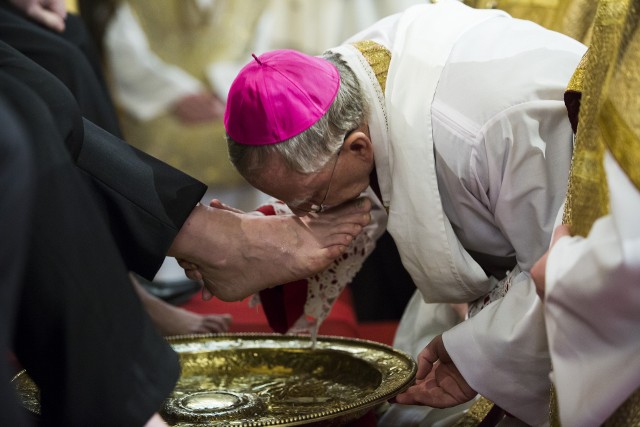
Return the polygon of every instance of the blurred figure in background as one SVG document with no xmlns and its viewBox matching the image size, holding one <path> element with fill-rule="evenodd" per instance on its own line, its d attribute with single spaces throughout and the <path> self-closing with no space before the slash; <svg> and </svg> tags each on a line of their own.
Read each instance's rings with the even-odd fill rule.
<svg viewBox="0 0 640 427">
<path fill-rule="evenodd" d="M 253 209 L 264 201 L 263 195 L 246 184 L 229 163 L 221 119 L 229 87 L 234 78 L 253 52 L 257 54 L 276 48 L 293 48 L 312 54 L 320 54 L 325 47 L 338 44 L 352 34 L 390 13 L 394 13 L 425 0 L 405 0 L 398 2 L 383 0 L 335 0 L 313 1 L 289 0 L 80 0 L 80 11 L 92 21 L 94 35 L 102 46 L 106 68 L 114 98 L 119 109 L 124 135 L 129 143 L 182 170 L 203 181 L 226 203 L 245 210 Z"/>
<path fill-rule="evenodd" d="M 595 15 L 597 1 L 589 0 L 465 0 L 464 3 L 475 8 L 495 8 L 503 10 L 516 18 L 530 20 L 549 29 L 560 32 L 586 44 L 589 44 L 592 23 Z"/>
<path fill-rule="evenodd" d="M 267 50 L 286 48 L 293 49 L 313 55 L 319 55 L 329 46 L 337 46 L 354 34 L 374 23 L 385 16 L 400 12 L 410 6 L 427 2 L 428 0 L 325 0 L 320 1 L 298 0 L 272 0 L 270 4 L 270 17 L 271 23 L 265 26 L 265 36 L 271 40 L 261 53 Z"/>
<path fill-rule="evenodd" d="M 232 189 L 234 194 L 242 194 L 251 208 L 259 203 L 258 192 L 249 188 L 231 166 L 228 160 L 221 119 L 228 86 L 232 77 L 225 77 L 226 64 L 245 59 L 256 34 L 255 28 L 268 2 L 251 0 L 127 0 L 105 3 L 100 11 L 93 5 L 97 18 L 105 22 L 103 44 L 106 69 L 111 83 L 112 93 L 119 109 L 124 134 L 129 143 L 205 182 L 221 198 L 223 189 Z M 228 204 L 237 205 L 236 200 L 224 199 Z"/>
</svg>

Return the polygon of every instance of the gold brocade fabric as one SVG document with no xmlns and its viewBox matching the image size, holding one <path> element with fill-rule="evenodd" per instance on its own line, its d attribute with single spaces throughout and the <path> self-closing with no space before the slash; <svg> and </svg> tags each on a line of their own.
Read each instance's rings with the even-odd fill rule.
<svg viewBox="0 0 640 427">
<path fill-rule="evenodd" d="M 465 0 L 464 3 L 475 8 L 497 8 L 505 11 L 515 18 L 530 20 L 552 30 L 560 32 L 588 45 L 591 33 L 591 28 L 597 4 L 597 0 Z"/>
<path fill-rule="evenodd" d="M 637 389 L 607 420 L 603 425 L 603 427 L 636 427 L 640 426 L 640 389 Z"/>
<path fill-rule="evenodd" d="M 200 8 L 195 0 L 127 0 L 148 41 L 151 51 L 165 62 L 178 67 L 203 83 L 205 87 L 212 88 L 205 74 L 207 66 L 217 61 L 250 61 L 249 51 L 257 24 L 267 2 L 252 0 L 221 0 L 213 2 L 210 8 Z M 121 110 L 120 116 L 123 133 L 130 144 L 202 181 L 210 187 L 226 187 L 249 186 L 229 161 L 222 119 L 211 122 L 192 124 L 185 124 L 168 111 L 150 120 L 143 121 Z"/>
<path fill-rule="evenodd" d="M 487 416 L 490 412 L 494 405 L 491 401 L 483 397 L 479 397 L 478 399 L 452 427 L 470 427 L 479 426 L 482 422 Z"/>
<path fill-rule="evenodd" d="M 635 186 L 640 189 L 640 54 L 640 0 L 599 0 L 590 48 L 583 64 L 584 68 L 577 70 L 568 90 L 581 93 L 579 120 L 563 222 L 571 225 L 571 230 L 574 235 L 586 236 L 595 220 L 608 212 L 609 202 L 603 160 L 604 153 L 607 148 Z M 605 421 L 604 426 L 640 426 L 640 389 L 638 389 Z M 552 404 L 550 416 L 550 426 L 560 426 L 557 402 L 554 390 L 552 390 Z"/>
<path fill-rule="evenodd" d="M 364 40 L 353 43 L 354 47 L 356 47 L 364 57 L 374 73 L 379 84 L 383 94 L 385 93 L 387 76 L 391 58 L 391 54 L 389 50 L 375 42 L 367 40 Z"/>
<path fill-rule="evenodd" d="M 607 98 L 607 90 L 614 71 L 618 66 L 622 46 L 626 43 L 624 37 L 628 14 L 632 12 L 632 0 L 601 0 L 595 20 L 593 38 L 584 68 L 578 72 L 583 73 L 578 127 L 569 181 L 567 200 L 563 217 L 563 222 L 571 225 L 573 234 L 584 236 L 588 234 L 594 221 L 608 212 L 608 194 L 603 162 L 606 142 L 603 137 L 603 128 L 599 127 L 601 114 Z M 572 81 L 574 86 L 579 83 Z"/>
</svg>

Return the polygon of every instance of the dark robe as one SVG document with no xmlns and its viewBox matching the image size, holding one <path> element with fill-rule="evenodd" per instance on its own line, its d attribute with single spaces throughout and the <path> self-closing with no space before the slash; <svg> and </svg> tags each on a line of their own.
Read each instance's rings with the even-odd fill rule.
<svg viewBox="0 0 640 427">
<path fill-rule="evenodd" d="M 27 258 L 28 238 L 34 193 L 34 179 L 35 167 L 32 157 L 24 124 L 4 98 L 0 98 L 0 170 L 0 351 L 3 361 L 0 365 L 0 426 L 23 426 L 26 420 L 19 408 L 10 381 L 16 370 L 13 363 L 12 342 L 14 334 L 15 316 L 18 307 L 17 303 L 22 286 L 22 277 Z"/>
<path fill-rule="evenodd" d="M 77 15 L 69 14 L 66 20 L 66 27 L 64 33 L 58 33 L 42 26 L 26 17 L 6 0 L 0 0 L 0 39 L 13 47 L 57 77 L 73 94 L 79 106 L 83 116 L 115 136 L 122 135 L 116 112 L 103 75 L 100 58 L 83 22 Z"/>
<path fill-rule="evenodd" d="M 141 426 L 156 412 L 175 384 L 179 371 L 176 355 L 151 324 L 127 276 L 129 269 L 149 277 L 153 276 L 161 264 L 168 248 L 185 220 L 206 189 L 204 185 L 167 165 L 140 152 L 82 117 L 74 97 L 66 86 L 47 71 L 0 40 L 0 90 L 12 112 L 25 122 L 26 162 L 33 167 L 7 169 L 0 184 L 2 188 L 18 183 L 26 188 L 24 192 L 3 194 L 2 223 L 10 227 L 14 224 L 15 242 L 2 238 L 2 254 L 15 250 L 19 262 L 9 268 L 3 265 L 0 277 L 10 276 L 15 278 L 3 304 L 14 309 L 3 313 L 1 339 L 14 336 L 13 352 L 41 389 L 42 421 L 44 425 L 91 426 Z M 16 216 L 23 213 L 27 223 L 16 222 Z M 4 214 L 13 204 L 20 206 L 11 214 Z"/>
</svg>

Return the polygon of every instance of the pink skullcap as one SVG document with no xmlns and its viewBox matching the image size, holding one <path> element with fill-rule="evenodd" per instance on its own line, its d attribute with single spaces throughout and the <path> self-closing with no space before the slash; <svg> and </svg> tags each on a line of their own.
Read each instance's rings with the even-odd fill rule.
<svg viewBox="0 0 640 427">
<path fill-rule="evenodd" d="M 336 97 L 340 84 L 339 72 L 334 65 L 322 58 L 311 56 L 292 50 L 276 50 L 260 55 L 244 67 L 234 81 L 230 89 L 226 106 L 224 121 L 226 132 L 237 143 L 247 145 L 267 145 L 282 142 L 306 130 L 319 120 L 327 111 Z"/>
</svg>

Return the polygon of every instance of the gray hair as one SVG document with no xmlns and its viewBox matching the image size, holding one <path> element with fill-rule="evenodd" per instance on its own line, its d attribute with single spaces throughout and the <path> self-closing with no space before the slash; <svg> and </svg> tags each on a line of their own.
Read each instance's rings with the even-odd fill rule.
<svg viewBox="0 0 640 427">
<path fill-rule="evenodd" d="M 305 131 L 289 139 L 277 144 L 258 146 L 243 145 L 233 141 L 227 134 L 227 141 L 230 159 L 240 174 L 246 177 L 258 173 L 265 163 L 267 158 L 275 154 L 281 157 L 289 169 L 301 173 L 312 173 L 320 170 L 341 147 L 345 136 L 348 132 L 366 123 L 369 106 L 355 74 L 347 64 L 340 54 L 328 51 L 322 56 L 336 66 L 340 75 L 340 87 L 334 101 L 327 112 L 313 125 Z"/>
</svg>

